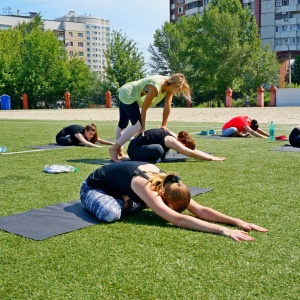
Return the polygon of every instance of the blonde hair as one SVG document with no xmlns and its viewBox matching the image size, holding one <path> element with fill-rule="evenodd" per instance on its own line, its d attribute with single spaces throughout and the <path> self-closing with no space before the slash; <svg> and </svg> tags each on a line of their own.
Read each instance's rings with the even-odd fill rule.
<svg viewBox="0 0 300 300">
<path fill-rule="evenodd" d="M 166 85 L 168 86 L 172 86 L 173 88 L 173 93 L 176 95 L 182 94 L 186 99 L 191 101 L 191 93 L 189 85 L 184 75 L 180 73 L 176 73 L 172 75 L 166 80 Z"/>
<path fill-rule="evenodd" d="M 186 185 L 181 182 L 179 176 L 174 173 L 172 174 L 153 173 L 147 172 L 147 175 L 150 177 L 148 181 L 151 183 L 151 189 L 160 193 L 164 188 L 164 194 L 160 195 L 165 204 L 172 209 L 178 212 L 181 212 L 187 208 L 190 202 L 191 196 L 190 192 Z"/>
</svg>

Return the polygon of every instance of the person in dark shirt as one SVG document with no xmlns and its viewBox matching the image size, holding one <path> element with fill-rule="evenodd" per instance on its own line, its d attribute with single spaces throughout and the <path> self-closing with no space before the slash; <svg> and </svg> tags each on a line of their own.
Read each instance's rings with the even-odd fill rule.
<svg viewBox="0 0 300 300">
<path fill-rule="evenodd" d="M 215 210 L 201 205 L 194 201 L 187 186 L 181 181 L 179 176 L 175 173 L 167 174 L 154 165 L 143 162 L 133 161 L 124 161 L 126 162 L 114 163 L 103 166 L 91 173 L 83 183 L 80 190 L 80 198 L 84 207 L 101 221 L 106 222 L 111 222 L 118 221 L 126 211 L 132 209 L 133 203 L 138 209 L 148 207 L 154 211 L 157 215 L 177 226 L 198 231 L 208 232 L 223 235 L 237 241 L 252 241 L 253 237 L 249 236 L 247 231 L 253 230 L 263 232 L 267 232 L 268 230 L 255 224 L 249 223 L 237 218 L 230 217 Z M 240 229 L 227 228 L 216 223 L 221 223 L 228 224 L 239 227 Z M 186 209 L 194 215 L 181 214 Z"/>
<path fill-rule="evenodd" d="M 289 141 L 291 145 L 291 146 L 295 147 L 300 148 L 300 124 L 294 128 L 291 132 L 289 136 Z"/>
<path fill-rule="evenodd" d="M 162 159 L 164 159 L 169 150 L 172 149 L 179 153 L 186 155 L 186 156 L 202 160 L 222 161 L 226 159 L 223 157 L 217 157 L 201 151 L 196 149 L 194 140 L 190 137 L 188 133 L 184 131 L 180 131 L 177 135 L 173 132 L 159 128 L 157 129 L 151 129 L 144 132 L 144 135 L 141 134 L 132 140 L 131 140 L 127 150 L 128 155 L 131 160 L 144 161 L 159 161 Z"/>
<path fill-rule="evenodd" d="M 59 132 L 58 132 L 56 136 L 56 140 L 57 144 L 64 146 L 69 146 L 73 145 L 77 146 L 79 145 L 83 146 L 96 147 L 100 148 L 102 146 L 95 144 L 98 143 L 109 145 L 113 145 L 115 143 L 100 139 L 98 136 L 97 128 L 95 124 L 90 124 L 85 127 L 76 124 L 72 125 L 71 125 L 64 128 Z"/>
</svg>

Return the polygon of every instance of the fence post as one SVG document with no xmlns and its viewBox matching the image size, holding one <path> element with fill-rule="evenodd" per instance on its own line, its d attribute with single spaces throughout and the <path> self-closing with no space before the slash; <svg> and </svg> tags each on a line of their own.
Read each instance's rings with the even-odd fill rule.
<svg viewBox="0 0 300 300">
<path fill-rule="evenodd" d="M 64 95 L 65 99 L 65 108 L 68 109 L 70 108 L 70 95 L 71 95 L 67 90 Z"/>
<path fill-rule="evenodd" d="M 25 92 L 22 96 L 23 104 L 23 109 L 28 109 L 28 97 L 26 93 Z"/>
<path fill-rule="evenodd" d="M 277 89 L 275 85 L 272 85 L 270 89 L 270 106 L 276 106 L 276 91 Z"/>
<path fill-rule="evenodd" d="M 264 91 L 265 91 L 263 87 L 262 88 L 261 84 L 257 90 L 257 95 L 258 93 L 257 100 L 257 106 L 260 107 L 264 107 Z"/>
<path fill-rule="evenodd" d="M 105 92 L 106 106 L 106 108 L 111 108 L 111 93 L 109 90 Z"/>
<path fill-rule="evenodd" d="M 232 107 L 232 89 L 229 87 L 226 91 L 226 107 Z"/>
</svg>

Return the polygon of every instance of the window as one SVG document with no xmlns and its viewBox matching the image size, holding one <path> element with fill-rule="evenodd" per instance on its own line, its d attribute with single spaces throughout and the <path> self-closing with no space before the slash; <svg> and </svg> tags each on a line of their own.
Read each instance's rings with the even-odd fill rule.
<svg viewBox="0 0 300 300">
<path fill-rule="evenodd" d="M 78 47 L 83 47 L 83 43 L 82 42 L 78 42 Z"/>
<path fill-rule="evenodd" d="M 69 32 L 69 37 L 73 37 L 73 33 L 71 32 Z"/>
<path fill-rule="evenodd" d="M 69 42 L 69 46 L 72 47 L 73 47 L 73 42 Z"/>
<path fill-rule="evenodd" d="M 69 56 L 72 57 L 73 55 L 73 51 L 69 51 Z"/>
<path fill-rule="evenodd" d="M 182 0 L 177 0 L 177 3 L 182 3 L 184 1 Z"/>
<path fill-rule="evenodd" d="M 282 16 L 282 14 L 280 13 L 276 13 L 275 16 L 275 20 L 281 20 Z"/>
<path fill-rule="evenodd" d="M 178 14 L 182 14 L 183 12 L 183 6 L 179 6 L 181 7 L 178 7 Z"/>
<path fill-rule="evenodd" d="M 83 38 L 83 33 L 78 33 L 78 38 Z"/>
<path fill-rule="evenodd" d="M 289 0 L 282 0 L 282 6 L 288 6 L 289 4 Z"/>
<path fill-rule="evenodd" d="M 275 29 L 276 32 L 279 32 L 279 26 L 276 26 Z"/>
<path fill-rule="evenodd" d="M 275 7 L 280 7 L 282 2 L 282 0 L 276 0 L 275 3 Z"/>
<path fill-rule="evenodd" d="M 86 31 L 87 34 L 90 34 L 90 31 Z"/>
<path fill-rule="evenodd" d="M 84 52 L 78 52 L 78 56 L 81 57 L 85 56 L 84 55 Z"/>
</svg>

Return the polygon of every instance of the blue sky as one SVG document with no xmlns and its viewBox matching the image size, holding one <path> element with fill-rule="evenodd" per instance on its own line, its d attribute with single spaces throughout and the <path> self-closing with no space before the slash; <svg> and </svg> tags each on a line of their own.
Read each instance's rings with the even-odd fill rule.
<svg viewBox="0 0 300 300">
<path fill-rule="evenodd" d="M 153 41 L 153 37 L 155 30 L 161 28 L 165 21 L 169 21 L 169 0 L 132 0 L 128 1 L 116 0 L 90 0 L 86 1 L 80 0 L 43 0 L 39 1 L 33 0 L 0 0 L 0 14 L 3 14 L 3 9 L 10 7 L 12 13 L 16 13 L 18 9 L 21 14 L 32 12 L 40 12 L 43 18 L 50 20 L 65 15 L 70 11 L 75 11 L 77 15 L 85 14 L 108 19 L 110 22 L 111 29 L 121 31 L 136 42 L 139 49 L 144 55 L 147 61 L 149 57 L 148 47 Z"/>
</svg>

